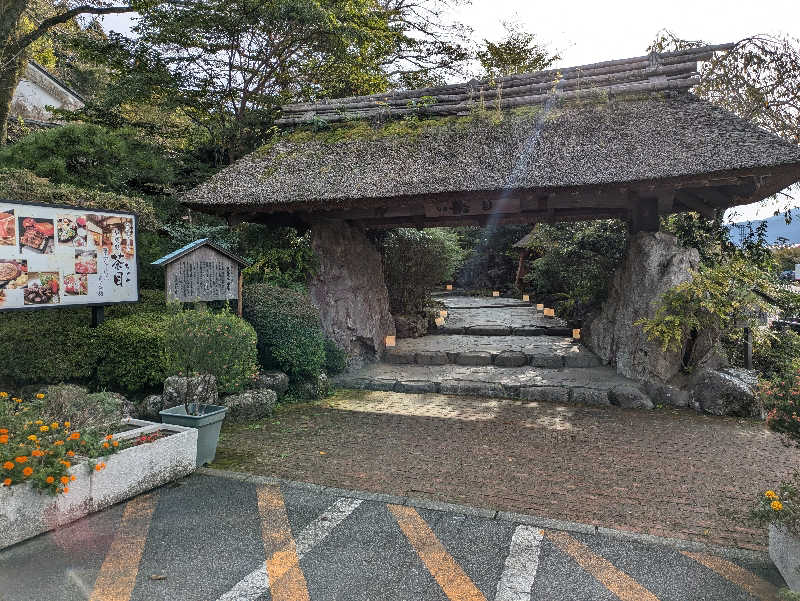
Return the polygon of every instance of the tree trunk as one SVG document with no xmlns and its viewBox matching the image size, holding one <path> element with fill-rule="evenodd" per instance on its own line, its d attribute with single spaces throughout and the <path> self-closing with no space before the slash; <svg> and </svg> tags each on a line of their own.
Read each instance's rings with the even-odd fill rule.
<svg viewBox="0 0 800 601">
<path fill-rule="evenodd" d="M 25 66 L 25 61 L 23 57 L 20 57 L 4 68 L 0 72 L 0 145 L 6 144 L 7 138 L 7 129 L 13 95 L 20 80 Z"/>
</svg>

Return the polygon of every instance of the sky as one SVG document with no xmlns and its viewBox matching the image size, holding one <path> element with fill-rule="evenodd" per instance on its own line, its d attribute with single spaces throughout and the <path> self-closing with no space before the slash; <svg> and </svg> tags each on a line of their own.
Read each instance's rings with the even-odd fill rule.
<svg viewBox="0 0 800 601">
<path fill-rule="evenodd" d="M 472 27 L 476 43 L 484 39 L 497 40 L 503 36 L 503 21 L 512 21 L 538 36 L 550 49 L 559 53 L 563 59 L 555 66 L 571 66 L 642 55 L 660 30 L 667 28 L 683 39 L 700 40 L 713 44 L 731 42 L 759 33 L 786 34 L 800 39 L 800 0 L 762 0 L 758 2 L 703 0 L 676 0 L 653 2 L 638 0 L 616 1 L 578 1 L 546 2 L 539 0 L 473 0 L 449 10 L 450 17 Z M 764 206 L 758 203 L 747 207 L 737 207 L 735 221 L 770 217 L 778 205 Z M 104 19 L 105 28 L 128 34 L 131 23 L 130 15 L 114 15 Z M 800 191 L 794 191 L 792 205 L 800 207 Z"/>
</svg>

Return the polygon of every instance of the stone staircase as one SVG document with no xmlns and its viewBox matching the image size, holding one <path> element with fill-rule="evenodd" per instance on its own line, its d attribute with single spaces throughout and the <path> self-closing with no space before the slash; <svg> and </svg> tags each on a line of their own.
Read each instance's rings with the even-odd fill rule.
<svg viewBox="0 0 800 601">
<path fill-rule="evenodd" d="M 541 316 L 529 303 L 513 299 L 446 295 L 440 297 L 446 307 L 445 324 L 427 336 L 415 339 L 399 339 L 395 347 L 388 349 L 382 363 L 372 364 L 336 377 L 333 382 L 342 387 L 412 393 L 439 393 L 566 403 L 601 404 L 651 408 L 652 404 L 636 383 L 618 375 L 609 367 L 602 365 L 598 357 L 584 346 L 571 340 L 571 330 L 562 319 Z"/>
</svg>

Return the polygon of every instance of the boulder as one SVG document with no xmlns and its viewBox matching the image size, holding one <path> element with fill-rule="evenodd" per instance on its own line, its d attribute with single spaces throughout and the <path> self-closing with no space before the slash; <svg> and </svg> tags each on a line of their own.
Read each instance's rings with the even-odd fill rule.
<svg viewBox="0 0 800 601">
<path fill-rule="evenodd" d="M 168 377 L 164 383 L 164 389 L 162 397 L 163 407 L 169 408 L 186 403 L 193 403 L 211 405 L 217 405 L 219 400 L 216 379 L 212 374 L 202 374 L 194 377 L 176 376 Z"/>
<path fill-rule="evenodd" d="M 763 417 L 763 408 L 756 392 L 757 384 L 757 374 L 753 371 L 742 369 L 726 368 L 728 369 L 705 369 L 698 372 L 692 379 L 689 392 L 690 404 L 695 410 L 718 416 Z"/>
<path fill-rule="evenodd" d="M 641 389 L 636 386 L 627 384 L 622 384 L 611 389 L 608 394 L 611 404 L 616 405 L 622 408 L 634 408 L 653 409 L 654 405 L 650 398 Z"/>
<path fill-rule="evenodd" d="M 254 388 L 257 389 L 267 389 L 275 391 L 278 396 L 283 395 L 287 390 L 289 386 L 289 379 L 288 375 L 280 371 L 275 370 L 262 372 L 257 378 Z"/>
<path fill-rule="evenodd" d="M 225 418 L 232 421 L 256 421 L 265 418 L 272 414 L 277 402 L 277 393 L 273 390 L 264 388 L 245 391 L 241 393 L 224 397 L 221 401 L 222 405 L 228 407 L 228 411 Z"/>
<path fill-rule="evenodd" d="M 159 418 L 159 413 L 162 409 L 166 408 L 164 404 L 162 395 L 147 395 L 139 404 L 137 413 L 140 418 L 156 419 Z"/>
<path fill-rule="evenodd" d="M 384 278 L 381 254 L 367 237 L 363 231 L 345 221 L 316 222 L 311 229 L 312 248 L 318 260 L 318 266 L 309 277 L 308 282 L 310 296 L 320 312 L 322 327 L 326 335 L 338 345 L 348 356 L 352 367 L 378 359 L 385 351 L 385 335 L 395 335 L 395 324 L 389 309 L 389 300 Z"/>
<path fill-rule="evenodd" d="M 640 232 L 631 237 L 624 262 L 615 273 L 610 285 L 608 298 L 597 316 L 587 320 L 582 333 L 587 346 L 607 364 L 613 366 L 620 375 L 636 380 L 666 383 L 682 371 L 681 353 L 662 351 L 658 342 L 649 342 L 642 328 L 634 324 L 642 318 L 654 316 L 660 298 L 665 291 L 691 278 L 691 272 L 699 267 L 699 252 L 695 249 L 682 247 L 675 236 L 662 232 Z"/>
<path fill-rule="evenodd" d="M 410 314 L 408 315 L 397 315 L 393 316 L 395 323 L 396 334 L 397 338 L 417 338 L 425 335 L 428 331 L 428 316 L 421 314 Z"/>
<path fill-rule="evenodd" d="M 321 373 L 317 378 L 303 381 L 295 384 L 295 389 L 297 394 L 300 399 L 309 400 L 316 400 L 328 395 L 331 388 L 330 382 L 327 374 Z"/>
</svg>

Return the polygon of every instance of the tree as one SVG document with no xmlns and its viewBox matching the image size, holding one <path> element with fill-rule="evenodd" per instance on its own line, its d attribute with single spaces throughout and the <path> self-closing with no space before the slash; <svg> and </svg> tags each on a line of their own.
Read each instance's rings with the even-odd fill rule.
<svg viewBox="0 0 800 601">
<path fill-rule="evenodd" d="M 110 5 L 102 0 L 67 0 L 62 4 L 52 5 L 36 0 L 0 0 L 0 144 L 4 144 L 7 138 L 7 121 L 13 95 L 32 51 L 33 45 L 44 36 L 81 15 L 102 15 L 129 12 L 137 9 L 131 0 L 124 0 L 118 5 Z"/>
<path fill-rule="evenodd" d="M 476 53 L 484 72 L 484 76 L 494 81 L 504 76 L 522 73 L 527 73 L 547 69 L 560 59 L 559 54 L 553 54 L 542 44 L 538 42 L 535 34 L 524 31 L 517 23 L 504 22 L 505 36 L 502 40 L 495 42 L 484 40 L 484 47 Z"/>
<path fill-rule="evenodd" d="M 456 40 L 459 28 L 434 23 L 441 0 L 188 0 L 178 5 L 163 4 L 144 13 L 137 27 L 138 41 L 113 36 L 106 44 L 85 44 L 84 52 L 109 64 L 115 76 L 109 89 L 76 116 L 113 127 L 140 125 L 165 136 L 203 133 L 207 147 L 214 150 L 212 163 L 225 165 L 264 142 L 274 132 L 272 125 L 282 103 L 380 92 L 411 80 L 420 81 L 437 77 L 465 62 L 470 55 Z"/>
</svg>

